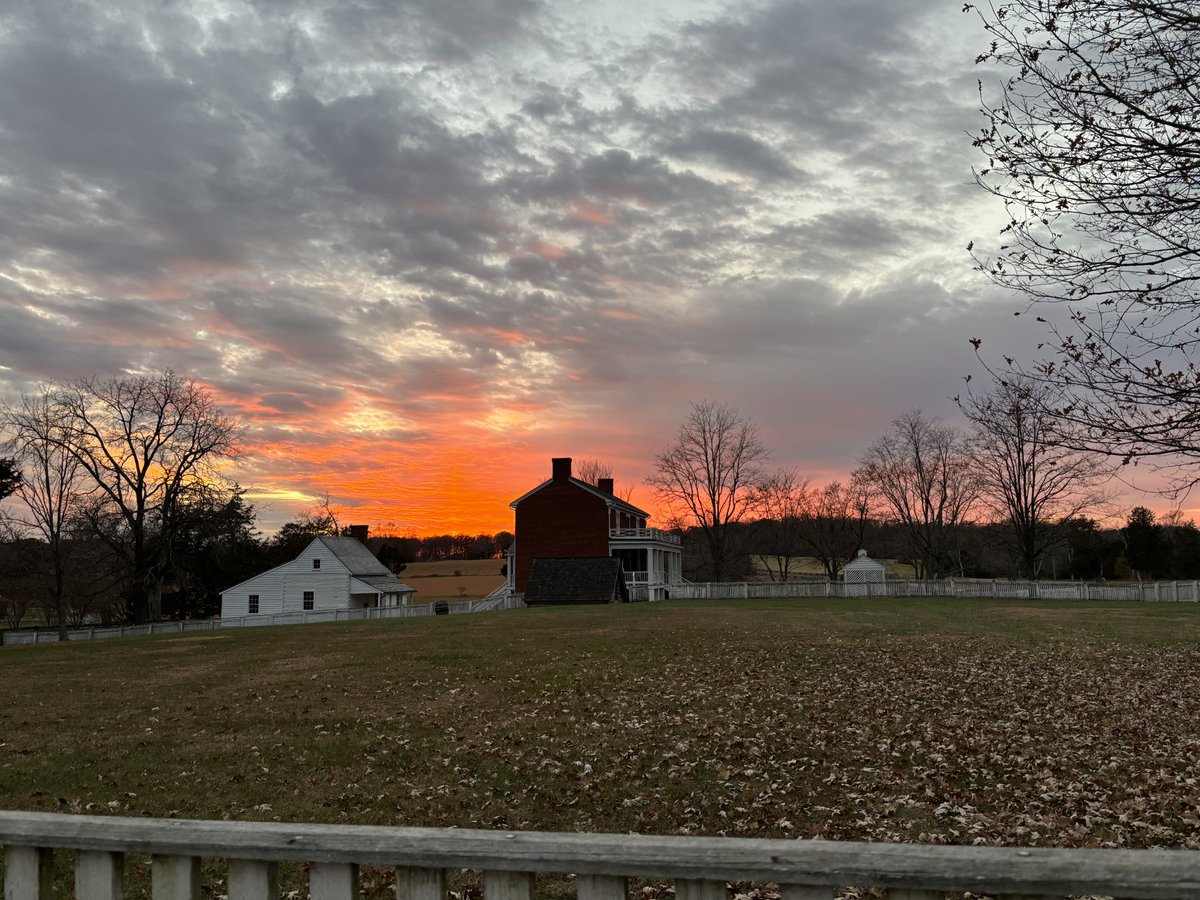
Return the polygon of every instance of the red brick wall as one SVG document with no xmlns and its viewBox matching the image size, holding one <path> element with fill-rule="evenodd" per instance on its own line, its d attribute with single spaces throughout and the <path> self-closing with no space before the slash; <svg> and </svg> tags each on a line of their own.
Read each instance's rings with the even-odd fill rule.
<svg viewBox="0 0 1200 900">
<path fill-rule="evenodd" d="M 516 541 L 517 549 L 515 564 L 515 590 L 522 593 L 525 589 L 534 559 L 541 557 L 551 558 L 574 557 L 605 557 L 609 555 L 607 506 L 604 500 L 569 482 L 552 481 L 542 489 L 521 502 L 515 510 Z"/>
</svg>

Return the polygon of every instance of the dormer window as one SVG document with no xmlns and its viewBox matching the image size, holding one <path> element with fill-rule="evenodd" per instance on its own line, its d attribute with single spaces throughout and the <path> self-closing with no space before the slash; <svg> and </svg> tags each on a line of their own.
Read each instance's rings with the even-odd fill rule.
<svg viewBox="0 0 1200 900">
<path fill-rule="evenodd" d="M 312 559 L 312 568 L 315 570 L 321 568 L 321 559 Z"/>
</svg>

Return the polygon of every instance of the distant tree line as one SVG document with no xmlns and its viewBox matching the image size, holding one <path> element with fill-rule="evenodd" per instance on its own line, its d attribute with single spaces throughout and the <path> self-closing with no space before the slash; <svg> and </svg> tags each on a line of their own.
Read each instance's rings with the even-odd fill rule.
<svg viewBox="0 0 1200 900">
<path fill-rule="evenodd" d="M 648 482 L 669 512 L 670 524 L 683 537 L 684 575 L 695 580 L 729 580 L 747 577 L 755 566 L 776 582 L 796 577 L 801 560 L 815 560 L 826 577 L 834 578 L 859 549 L 910 565 L 917 577 L 1183 579 L 1200 578 L 1200 530 L 1176 514 L 1158 522 L 1145 506 L 1130 511 L 1124 527 L 1103 527 L 1113 515 L 1107 485 L 1113 469 L 1103 455 L 1076 448 L 1062 421 L 1051 414 L 1053 386 L 1026 379 L 1008 379 L 981 393 L 969 392 L 958 399 L 969 427 L 957 427 L 913 409 L 902 414 L 860 456 L 850 478 L 819 485 L 788 468 L 772 472 L 764 466 L 769 454 L 755 424 L 730 407 L 707 400 L 694 404 L 673 445 L 656 458 L 656 467 Z"/>
<path fill-rule="evenodd" d="M 1058 523 L 1057 538 L 1044 555 L 1040 577 L 1053 580 L 1200 580 L 1200 529 L 1195 522 L 1172 515 L 1159 519 L 1146 507 L 1135 507 L 1122 526 L 1104 526 L 1091 518 L 1081 516 Z M 869 549 L 871 557 L 912 564 L 904 528 L 893 521 L 815 517 L 806 522 L 757 519 L 733 525 L 729 536 L 734 562 L 725 579 L 736 580 L 750 577 L 781 582 L 819 575 L 837 579 L 841 566 L 853 558 L 860 546 Z M 967 578 L 1024 579 L 1019 562 L 1012 558 L 1007 527 L 1002 523 L 966 522 L 958 528 L 955 549 L 956 569 L 948 575 Z M 682 531 L 685 575 L 695 581 L 711 579 L 704 537 L 698 528 Z M 830 540 L 825 551 L 811 553 L 812 543 L 805 541 L 780 543 L 780 536 L 799 535 L 807 529 L 814 536 L 842 533 L 847 537 Z"/>
<path fill-rule="evenodd" d="M 1200 579 L 1200 530 L 1177 515 L 1158 520 L 1145 506 L 1130 511 L 1123 527 L 1111 527 L 1102 458 L 1074 448 L 1050 410 L 1046 384 L 1017 379 L 959 399 L 970 428 L 955 427 L 914 409 L 903 414 L 862 454 L 849 478 L 817 485 L 793 469 L 767 470 L 768 452 L 755 425 L 731 408 L 708 400 L 694 405 L 673 446 L 658 455 L 650 484 L 669 513 L 667 525 L 683 536 L 684 574 L 697 581 L 745 578 L 755 557 L 768 577 L 782 581 L 795 576 L 800 559 L 814 559 L 831 579 L 860 550 L 909 563 L 919 577 Z M 91 622 L 144 622 L 162 618 L 208 617 L 219 612 L 221 590 L 294 558 L 317 536 L 349 533 L 328 496 L 268 537 L 256 531 L 256 511 L 242 488 L 223 474 L 239 451 L 240 427 L 221 410 L 205 387 L 168 370 L 153 374 L 49 386 L 0 411 L 4 440 L 0 453 L 0 617 L 9 628 L 35 623 L 60 629 Z M 371 535 L 367 547 L 394 573 L 417 561 L 502 558 L 515 537 L 504 531 L 495 534 Z M 611 469 L 592 461 L 595 478 L 611 478 Z"/>
</svg>

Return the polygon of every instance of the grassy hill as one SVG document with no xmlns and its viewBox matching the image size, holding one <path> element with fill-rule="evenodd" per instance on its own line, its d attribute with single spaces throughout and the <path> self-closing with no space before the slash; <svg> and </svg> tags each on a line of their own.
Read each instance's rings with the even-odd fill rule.
<svg viewBox="0 0 1200 900">
<path fill-rule="evenodd" d="M 436 600 L 469 600 L 482 598 L 504 583 L 505 577 L 499 573 L 505 561 L 497 559 L 482 560 L 453 560 L 410 563 L 397 577 L 415 589 L 414 603 L 426 603 Z"/>
</svg>

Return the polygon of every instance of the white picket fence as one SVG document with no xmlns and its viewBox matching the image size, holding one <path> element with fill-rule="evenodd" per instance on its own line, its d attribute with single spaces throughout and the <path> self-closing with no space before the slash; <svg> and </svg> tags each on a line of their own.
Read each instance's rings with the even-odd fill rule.
<svg viewBox="0 0 1200 900">
<path fill-rule="evenodd" d="M 1200 602 L 1200 581 L 1146 582 L 1010 581 L 962 579 L 931 580 L 889 579 L 883 582 L 847 584 L 839 581 L 806 581 L 771 583 L 722 582 L 672 584 L 670 588 L 670 599 L 730 599 L 880 597 L 943 597 L 1063 600 L 1116 600 L 1146 602 Z"/>
<path fill-rule="evenodd" d="M 776 583 L 718 582 L 683 582 L 669 585 L 669 599 L 763 599 L 863 597 L 936 597 L 1155 602 L 1200 602 L 1200 581 L 1149 582 L 1123 582 L 1013 581 L 954 579 L 927 581 L 908 579 L 888 579 L 884 582 L 847 584 L 838 581 L 812 580 Z M 67 630 L 69 641 L 93 640 L 137 636 L 201 632 L 231 627 L 251 627 L 432 616 L 443 606 L 445 613 L 455 615 L 523 607 L 521 596 L 500 589 L 479 600 L 449 603 L 444 601 L 402 607 L 301 611 L 287 613 L 206 620 L 168 621 L 139 625 L 85 627 Z M 59 642 L 55 628 L 0 631 L 0 645 L 26 645 Z"/>
<path fill-rule="evenodd" d="M 111 817 L 0 811 L 0 846 L 5 847 L 5 900 L 50 900 L 54 850 L 74 851 L 75 900 L 121 900 L 124 890 L 124 853 L 150 854 L 152 900 L 201 900 L 200 859 L 227 859 L 225 894 L 229 900 L 277 900 L 279 862 L 307 863 L 310 900 L 359 900 L 359 866 L 368 865 L 394 869 L 396 900 L 446 900 L 446 869 L 483 870 L 484 900 L 533 900 L 536 874 L 573 874 L 578 900 L 628 900 L 629 878 L 673 880 L 676 900 L 726 900 L 728 883 L 778 884 L 782 900 L 833 900 L 840 886 L 883 888 L 893 900 L 941 900 L 947 893 L 1023 897 L 1200 898 L 1200 851 L 1186 850 L 1061 849 L 616 834 L 583 834 Z"/>
<path fill-rule="evenodd" d="M 234 627 L 253 627 L 418 617 L 437 615 L 442 607 L 444 614 L 453 615 L 517 608 L 522 604 L 519 596 L 507 594 L 498 595 L 494 592 L 487 597 L 477 600 L 458 602 L 443 601 L 399 607 L 298 611 L 288 613 L 225 618 L 221 619 L 156 622 L 142 625 L 100 626 L 69 629 L 67 635 L 69 641 L 80 641 L 151 635 L 195 633 Z M 59 639 L 57 629 L 38 629 L 34 630 L 11 630 L 0 633 L 0 642 L 3 646 L 57 643 Z"/>
</svg>

